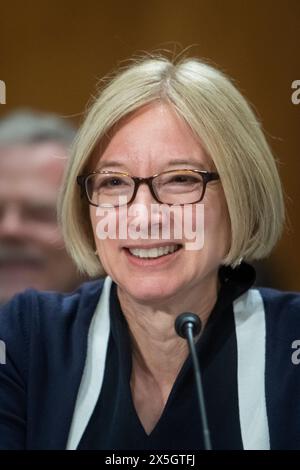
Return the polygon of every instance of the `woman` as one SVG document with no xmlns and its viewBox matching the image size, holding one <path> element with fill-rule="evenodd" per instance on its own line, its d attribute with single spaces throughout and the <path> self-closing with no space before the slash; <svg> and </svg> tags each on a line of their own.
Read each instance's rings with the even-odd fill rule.
<svg viewBox="0 0 300 470">
<path fill-rule="evenodd" d="M 300 403 L 295 396 L 300 380 L 292 356 L 292 344 L 299 330 L 299 296 L 266 289 L 251 289 L 255 276 L 253 268 L 245 262 L 267 256 L 281 234 L 284 218 L 282 191 L 274 160 L 259 125 L 246 101 L 222 73 L 197 60 L 187 59 L 175 64 L 162 57 L 144 59 L 119 72 L 103 89 L 91 108 L 78 136 L 65 178 L 59 211 L 67 247 L 80 270 L 92 276 L 106 274 L 105 279 L 86 284 L 70 295 L 29 291 L 17 297 L 1 311 L 1 337 L 6 347 L 6 363 L 0 368 L 0 447 L 12 449 L 202 449 L 203 440 L 192 366 L 186 342 L 175 333 L 174 322 L 179 313 L 190 311 L 199 316 L 204 327 L 196 346 L 202 370 L 208 420 L 213 449 L 260 449 L 299 448 Z"/>
</svg>

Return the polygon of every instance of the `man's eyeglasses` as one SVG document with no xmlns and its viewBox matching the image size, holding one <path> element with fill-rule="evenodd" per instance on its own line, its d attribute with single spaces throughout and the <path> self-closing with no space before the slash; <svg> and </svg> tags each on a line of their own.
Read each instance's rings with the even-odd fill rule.
<svg viewBox="0 0 300 470">
<path fill-rule="evenodd" d="M 168 171 L 145 178 L 132 176 L 126 173 L 118 172 L 97 170 L 87 175 L 78 175 L 77 182 L 81 188 L 81 196 L 85 195 L 90 205 L 98 207 L 116 207 L 129 204 L 133 202 L 136 196 L 138 189 L 141 184 L 146 184 L 155 200 L 160 203 L 171 205 L 180 205 L 196 203 L 201 201 L 204 196 L 207 184 L 211 181 L 220 179 L 218 173 L 200 170 L 186 169 Z"/>
</svg>

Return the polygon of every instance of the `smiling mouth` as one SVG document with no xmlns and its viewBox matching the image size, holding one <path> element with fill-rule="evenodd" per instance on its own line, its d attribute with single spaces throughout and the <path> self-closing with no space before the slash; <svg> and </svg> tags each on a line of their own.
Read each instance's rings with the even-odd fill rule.
<svg viewBox="0 0 300 470">
<path fill-rule="evenodd" d="M 131 255 L 137 258 L 144 259 L 154 259 L 164 257 L 168 255 L 172 254 L 182 248 L 182 245 L 165 245 L 167 246 L 156 247 L 147 249 L 145 248 L 126 248 Z"/>
</svg>

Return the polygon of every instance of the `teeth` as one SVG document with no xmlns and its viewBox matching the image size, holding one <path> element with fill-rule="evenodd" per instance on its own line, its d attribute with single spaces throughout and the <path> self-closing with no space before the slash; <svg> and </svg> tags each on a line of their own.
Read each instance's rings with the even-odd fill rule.
<svg viewBox="0 0 300 470">
<path fill-rule="evenodd" d="M 159 248 L 143 249 L 133 248 L 129 250 L 131 254 L 140 258 L 155 258 L 172 253 L 178 249 L 180 245 L 169 245 L 171 246 L 157 247 Z"/>
</svg>

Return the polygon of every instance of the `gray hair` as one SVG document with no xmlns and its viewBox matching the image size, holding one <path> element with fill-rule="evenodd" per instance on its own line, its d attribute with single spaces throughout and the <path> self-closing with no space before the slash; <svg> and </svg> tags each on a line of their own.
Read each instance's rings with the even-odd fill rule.
<svg viewBox="0 0 300 470">
<path fill-rule="evenodd" d="M 0 121 L 0 145 L 25 144 L 32 144 L 53 141 L 68 145 L 69 146 L 72 142 L 75 136 L 76 132 L 75 128 L 65 119 L 53 114 L 40 112 L 29 110 L 21 110 L 12 112 L 2 119 Z"/>
</svg>

